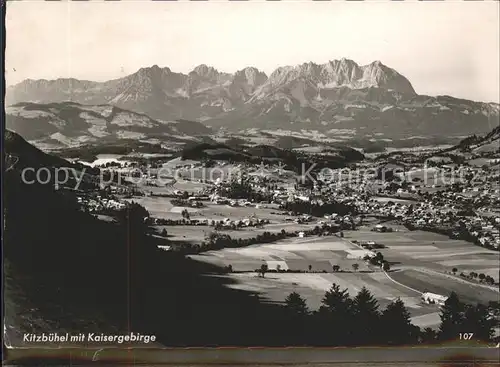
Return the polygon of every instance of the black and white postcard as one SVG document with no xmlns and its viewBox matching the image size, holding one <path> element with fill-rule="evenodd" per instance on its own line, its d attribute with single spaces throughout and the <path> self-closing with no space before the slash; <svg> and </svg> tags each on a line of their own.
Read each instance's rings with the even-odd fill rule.
<svg viewBox="0 0 500 367">
<path fill-rule="evenodd" d="M 500 243 L 499 2 L 343 1 L 6 1 L 5 8 L 5 112 L 3 188 L 4 342 L 9 349 L 86 348 L 97 351 L 109 348 L 143 348 L 143 353 L 164 348 L 243 348 L 326 347 L 398 349 L 402 347 L 498 348 L 500 332 L 499 293 Z"/>
</svg>

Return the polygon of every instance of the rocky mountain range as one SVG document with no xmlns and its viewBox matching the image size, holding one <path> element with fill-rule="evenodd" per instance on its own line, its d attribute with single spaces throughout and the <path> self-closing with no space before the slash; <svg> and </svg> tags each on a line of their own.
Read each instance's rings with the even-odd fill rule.
<svg viewBox="0 0 500 367">
<path fill-rule="evenodd" d="M 340 130 L 349 130 L 353 135 L 393 137 L 484 134 L 499 124 L 499 104 L 477 102 L 445 96 L 432 97 L 417 94 L 409 80 L 393 69 L 378 61 L 362 66 L 351 60 L 342 59 L 330 61 L 324 64 L 306 63 L 295 66 L 280 67 L 268 76 L 254 67 L 248 67 L 233 74 L 224 73 L 206 65 L 199 65 L 186 75 L 156 65 L 141 69 L 127 77 L 103 82 L 97 82 L 73 79 L 41 80 L 26 80 L 7 89 L 6 100 L 7 106 L 22 102 L 49 103 L 70 101 L 84 105 L 109 105 L 147 115 L 159 121 L 177 120 L 181 119 L 199 121 L 211 127 L 237 131 L 253 128 L 267 130 L 316 131 L 333 136 Z M 11 115 L 8 111 L 8 121 Z"/>
</svg>

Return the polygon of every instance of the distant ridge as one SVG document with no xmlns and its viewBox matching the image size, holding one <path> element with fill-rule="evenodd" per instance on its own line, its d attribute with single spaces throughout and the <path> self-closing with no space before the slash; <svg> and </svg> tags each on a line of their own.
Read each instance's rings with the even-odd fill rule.
<svg viewBox="0 0 500 367">
<path fill-rule="evenodd" d="M 61 102 L 44 104 L 27 102 L 22 102 L 6 108 L 6 127 L 16 132 L 28 140 L 49 143 L 64 146 L 75 146 L 86 143 L 99 142 L 111 142 L 122 139 L 146 139 L 157 138 L 164 142 L 173 141 L 198 140 L 200 136 L 213 134 L 212 130 L 200 122 L 184 120 L 172 121 L 161 121 L 153 119 L 145 114 L 131 111 L 112 105 L 85 105 L 73 102 Z"/>
<path fill-rule="evenodd" d="M 294 66 L 279 67 L 268 76 L 254 67 L 247 67 L 232 74 L 223 72 L 204 64 L 199 65 L 187 74 L 174 72 L 169 68 L 156 65 L 143 68 L 128 76 L 104 82 L 97 82 L 73 79 L 41 80 L 26 80 L 7 89 L 6 98 L 7 105 L 13 105 L 20 102 L 51 103 L 72 101 L 84 105 L 109 105 L 138 113 L 143 113 L 158 121 L 175 120 L 181 119 L 201 122 L 215 128 L 223 127 L 235 131 L 250 129 L 316 130 L 328 134 L 334 134 L 337 129 L 351 129 L 357 134 L 367 135 L 380 134 L 398 138 L 415 135 L 435 136 L 444 134 L 459 136 L 486 133 L 499 124 L 498 118 L 500 109 L 498 104 L 477 102 L 445 96 L 434 97 L 417 94 L 409 80 L 397 71 L 379 61 L 360 66 L 355 61 L 344 58 L 321 64 L 310 62 Z"/>
</svg>

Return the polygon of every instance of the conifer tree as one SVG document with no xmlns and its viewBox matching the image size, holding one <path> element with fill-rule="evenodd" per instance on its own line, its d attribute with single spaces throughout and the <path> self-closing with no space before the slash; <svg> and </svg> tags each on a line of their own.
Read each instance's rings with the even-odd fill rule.
<svg viewBox="0 0 500 367">
<path fill-rule="evenodd" d="M 315 314 L 314 321 L 314 326 L 317 331 L 315 334 L 316 340 L 319 345 L 348 345 L 351 340 L 352 306 L 352 301 L 349 296 L 347 289 L 341 290 L 339 286 L 334 283 L 330 289 L 325 294 L 322 300 L 322 304 L 319 309 Z"/>
<path fill-rule="evenodd" d="M 383 325 L 382 333 L 383 333 L 385 342 L 391 344 L 411 344 L 416 342 L 418 333 L 416 333 L 417 329 L 411 322 L 411 317 L 402 300 L 398 298 L 398 299 L 390 303 L 382 313 L 381 318 L 381 325 Z"/>
<path fill-rule="evenodd" d="M 297 292 L 292 292 L 285 300 L 283 319 L 284 322 L 281 328 L 284 332 L 283 336 L 284 336 L 283 340 L 285 345 L 302 345 L 306 343 L 308 336 L 308 331 L 310 319 L 308 317 L 310 313 L 305 300 Z"/>
<path fill-rule="evenodd" d="M 437 334 L 435 330 L 429 327 L 426 327 L 420 334 L 420 342 L 425 343 L 431 343 L 435 342 L 437 338 Z"/>
<path fill-rule="evenodd" d="M 309 310 L 305 301 L 297 292 L 291 292 L 285 300 L 285 309 L 287 314 L 301 317 L 309 315 Z"/>
<path fill-rule="evenodd" d="M 341 316 L 348 316 L 351 310 L 352 301 L 349 296 L 347 289 L 341 290 L 339 286 L 334 283 L 330 289 L 326 293 L 322 300 L 322 304 L 320 307 L 320 312 L 326 312 L 334 314 Z"/>
<path fill-rule="evenodd" d="M 463 318 L 463 306 L 455 292 L 452 292 L 441 308 L 441 324 L 439 330 L 438 336 L 440 340 L 450 340 L 458 338 L 459 334 L 462 330 Z"/>
<path fill-rule="evenodd" d="M 353 320 L 354 340 L 360 345 L 376 343 L 380 338 L 379 327 L 379 319 L 380 315 L 378 309 L 378 303 L 367 288 L 363 287 L 353 300 Z"/>
<path fill-rule="evenodd" d="M 465 306 L 465 310 L 464 315 L 462 326 L 462 332 L 473 333 L 473 340 L 490 341 L 493 335 L 493 328 L 495 323 L 492 317 L 489 316 L 489 312 L 487 307 L 483 305 L 480 304 L 476 305 L 469 305 Z"/>
</svg>

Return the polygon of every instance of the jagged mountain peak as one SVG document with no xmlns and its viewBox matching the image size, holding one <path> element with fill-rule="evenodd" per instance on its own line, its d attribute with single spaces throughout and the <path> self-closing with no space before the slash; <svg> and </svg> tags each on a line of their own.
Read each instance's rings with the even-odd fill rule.
<svg viewBox="0 0 500 367">
<path fill-rule="evenodd" d="M 239 82 L 245 82 L 254 87 L 263 84 L 267 79 L 267 75 L 263 72 L 254 67 L 247 67 L 237 71 L 234 75 L 233 80 L 233 84 Z"/>
<path fill-rule="evenodd" d="M 361 89 L 374 87 L 401 93 L 415 95 L 415 91 L 408 80 L 393 69 L 384 65 L 378 60 L 364 66 L 359 66 L 355 61 L 345 58 L 338 60 L 331 60 L 324 64 L 318 64 L 311 62 L 305 63 L 295 66 L 278 67 L 270 76 L 267 84 L 271 85 L 275 89 L 297 80 L 306 80 L 310 83 L 317 85 L 318 88 L 327 89 L 342 87 L 347 87 L 351 89 Z M 262 91 L 269 92 L 270 88 L 263 87 Z"/>
<path fill-rule="evenodd" d="M 363 69 L 381 70 L 382 71 L 386 73 L 394 73 L 398 74 L 395 70 L 387 66 L 380 61 L 378 60 L 377 60 L 365 65 L 360 67 Z"/>
<path fill-rule="evenodd" d="M 362 67 L 363 71 L 363 79 L 372 83 L 376 86 L 389 90 L 405 94 L 416 95 L 416 93 L 410 82 L 402 75 L 395 70 L 385 65 L 381 61 L 377 60 L 367 65 Z"/>
<path fill-rule="evenodd" d="M 251 66 L 247 67 L 246 67 L 235 72 L 235 76 L 243 74 L 247 76 L 259 74 L 267 75 L 265 73 L 261 71 L 258 68 Z"/>
<path fill-rule="evenodd" d="M 330 61 L 323 65 L 329 65 L 327 64 L 334 65 L 350 65 L 359 67 L 359 66 L 354 60 L 343 57 L 339 60 L 335 59 Z"/>
<path fill-rule="evenodd" d="M 444 125 L 452 122 L 461 135 L 485 131 L 485 126 L 496 126 L 499 112 L 499 105 L 472 102 L 445 97 L 418 96 L 409 81 L 395 70 L 378 60 L 361 65 L 346 57 L 321 63 L 306 62 L 292 66 L 280 66 L 269 75 L 250 65 L 229 75 L 205 64 L 198 65 L 188 74 L 173 72 L 168 68 L 155 65 L 142 68 L 129 76 L 104 82 L 95 82 L 73 79 L 41 80 L 28 80 L 8 88 L 6 98 L 8 106 L 22 101 L 44 103 L 73 101 L 88 105 L 108 104 L 143 113 L 162 121 L 182 118 L 195 121 L 206 121 L 209 126 L 224 126 L 237 129 L 246 124 L 276 124 L 281 127 L 299 129 L 301 123 L 307 123 L 315 129 L 330 131 L 333 127 L 349 129 L 354 126 L 377 130 L 377 126 L 410 134 L 414 132 L 439 134 L 450 129 Z M 32 112 L 22 111 L 26 116 Z"/>
<path fill-rule="evenodd" d="M 311 70 L 317 68 L 319 65 L 315 63 L 310 61 L 311 62 L 308 62 L 304 63 L 297 67 L 301 68 L 299 69 L 307 70 Z"/>
<path fill-rule="evenodd" d="M 138 70 L 135 74 L 151 76 L 152 77 L 158 77 L 158 75 L 163 74 L 168 74 L 172 73 L 171 69 L 168 67 L 161 68 L 156 63 L 155 65 L 148 67 L 143 67 Z"/>
<path fill-rule="evenodd" d="M 285 73 L 291 72 L 294 68 L 294 67 L 290 65 L 285 65 L 287 66 L 280 66 L 275 69 L 270 75 L 270 78 L 277 77 L 275 76 L 281 75 Z"/>
<path fill-rule="evenodd" d="M 210 78 L 217 77 L 219 74 L 218 70 L 213 67 L 209 66 L 205 64 L 200 64 L 193 69 L 193 73 L 194 72 L 200 76 Z"/>
</svg>

